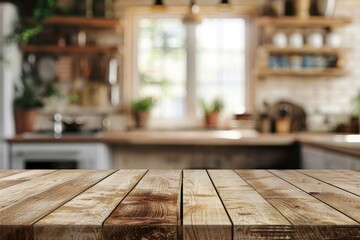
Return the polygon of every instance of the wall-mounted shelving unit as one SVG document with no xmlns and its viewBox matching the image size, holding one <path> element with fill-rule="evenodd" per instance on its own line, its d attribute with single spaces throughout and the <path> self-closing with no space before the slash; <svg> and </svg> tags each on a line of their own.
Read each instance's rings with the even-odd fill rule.
<svg viewBox="0 0 360 240">
<path fill-rule="evenodd" d="M 78 95 L 77 105 L 80 113 L 92 112 L 95 115 L 99 115 L 100 111 L 93 111 L 93 109 L 103 109 L 100 114 L 104 116 L 104 111 L 110 114 L 118 111 L 115 109 L 120 109 L 119 101 L 119 97 L 113 98 L 116 91 L 120 97 L 120 78 L 119 74 L 121 67 L 121 53 L 119 47 L 120 43 L 116 43 L 118 35 L 121 33 L 121 25 L 119 19 L 110 19 L 98 17 L 92 18 L 73 16 L 51 16 L 46 20 L 44 31 L 39 35 L 28 45 L 21 45 L 20 48 L 25 56 L 32 54 L 36 56 L 36 61 L 45 56 L 50 56 L 56 59 L 72 58 L 71 65 L 67 61 L 66 65 L 58 65 L 57 71 L 61 71 L 66 67 L 66 73 L 62 76 L 69 76 L 68 81 L 61 80 L 61 85 L 67 84 L 71 95 Z M 112 81 L 109 80 L 110 63 L 113 59 L 117 59 L 117 77 L 114 81 L 114 74 L 111 75 Z M 108 37 L 109 33 L 115 40 L 108 44 L 100 42 L 102 32 Z M 26 23 L 31 24 L 35 21 L 31 19 L 25 19 Z M 57 61 L 57 65 L 65 61 Z M 82 39 L 80 44 L 80 34 L 82 34 Z M 92 109 L 92 111 L 86 111 L 86 109 Z"/>
<path fill-rule="evenodd" d="M 260 43 L 258 47 L 257 66 L 257 74 L 259 78 L 264 78 L 274 76 L 303 77 L 338 77 L 346 74 L 345 65 L 346 60 L 345 56 L 349 49 L 341 47 L 339 48 L 332 48 L 325 45 L 319 48 L 310 47 L 306 44 L 302 47 L 298 48 L 288 47 L 280 48 L 271 44 L 270 36 L 277 31 L 281 30 L 285 31 L 290 29 L 292 31 L 307 31 L 315 28 L 330 32 L 335 28 L 341 27 L 351 23 L 351 19 L 347 18 L 336 18 L 312 17 L 305 19 L 294 17 L 279 17 L 275 18 L 269 17 L 262 17 L 257 20 L 260 36 Z M 270 66 L 269 60 L 271 56 L 281 56 L 288 57 L 294 55 L 302 57 L 307 55 L 320 56 L 318 55 L 329 56 L 336 59 L 334 66 L 325 66 L 321 68 L 317 67 L 312 67 L 294 68 L 289 66 L 283 67 L 276 67 Z"/>
</svg>

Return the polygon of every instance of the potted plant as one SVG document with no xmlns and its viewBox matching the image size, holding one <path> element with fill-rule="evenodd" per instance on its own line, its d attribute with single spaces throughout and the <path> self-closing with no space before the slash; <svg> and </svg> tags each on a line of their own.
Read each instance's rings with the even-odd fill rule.
<svg viewBox="0 0 360 240">
<path fill-rule="evenodd" d="M 219 113 L 223 110 L 224 106 L 224 104 L 222 100 L 218 98 L 214 100 L 213 100 L 211 104 L 207 104 L 203 99 L 201 102 L 201 106 L 204 113 L 205 127 L 210 128 L 216 128 L 218 124 Z"/>
<path fill-rule="evenodd" d="M 146 127 L 148 122 L 149 116 L 149 114 L 151 110 L 154 106 L 155 105 L 155 101 L 153 97 L 143 97 L 145 98 L 141 98 L 133 102 L 131 108 L 132 112 L 135 122 L 135 126 L 138 128 L 142 128 Z"/>
<path fill-rule="evenodd" d="M 37 109 L 44 106 L 44 101 L 48 98 L 53 96 L 58 95 L 58 91 L 56 87 L 51 83 L 44 84 L 38 80 L 34 81 L 31 79 L 27 79 L 23 77 L 21 80 L 22 84 L 21 88 L 17 87 L 15 88 L 16 94 L 14 104 L 14 112 L 16 131 L 17 134 L 34 131 L 33 130 L 37 115 Z"/>
<path fill-rule="evenodd" d="M 11 34 L 7 38 L 8 43 L 14 43 L 27 44 L 30 39 L 35 36 L 42 32 L 47 18 L 53 15 L 56 5 L 56 0 L 38 0 L 31 2 L 30 1 L 16 0 L 17 1 L 12 1 L 17 7 L 20 18 L 17 22 L 15 22 L 14 28 Z M 23 16 L 28 16 L 30 14 L 33 21 L 29 21 Z"/>
</svg>

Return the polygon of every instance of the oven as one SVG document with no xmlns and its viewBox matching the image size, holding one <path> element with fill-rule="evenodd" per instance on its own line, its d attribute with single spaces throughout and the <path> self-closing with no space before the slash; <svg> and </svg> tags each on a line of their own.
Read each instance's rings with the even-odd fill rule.
<svg viewBox="0 0 360 240">
<path fill-rule="evenodd" d="M 10 165 L 12 169 L 111 169 L 111 163 L 110 154 L 108 148 L 105 144 L 97 143 L 74 143 L 70 144 L 60 143 L 15 143 L 11 145 L 11 158 Z"/>
</svg>

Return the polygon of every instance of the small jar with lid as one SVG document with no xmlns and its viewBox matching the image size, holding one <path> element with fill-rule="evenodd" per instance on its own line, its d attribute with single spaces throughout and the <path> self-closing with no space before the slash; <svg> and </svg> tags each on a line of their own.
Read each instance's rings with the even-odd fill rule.
<svg viewBox="0 0 360 240">
<path fill-rule="evenodd" d="M 326 39 L 326 45 L 331 48 L 340 48 L 342 44 L 342 40 L 340 35 L 336 32 L 331 32 L 327 34 Z"/>
<path fill-rule="evenodd" d="M 293 48 L 302 48 L 304 45 L 304 38 L 302 32 L 298 31 L 296 31 L 292 32 L 289 36 L 289 46 Z"/>
<path fill-rule="evenodd" d="M 280 48 L 284 48 L 288 46 L 288 40 L 287 36 L 285 32 L 279 31 L 280 32 L 276 32 L 272 37 L 272 44 L 276 47 Z"/>
<path fill-rule="evenodd" d="M 324 35 L 322 31 L 317 29 L 313 29 L 315 30 L 311 30 L 307 36 L 307 45 L 312 48 L 322 48 L 324 44 Z"/>
</svg>

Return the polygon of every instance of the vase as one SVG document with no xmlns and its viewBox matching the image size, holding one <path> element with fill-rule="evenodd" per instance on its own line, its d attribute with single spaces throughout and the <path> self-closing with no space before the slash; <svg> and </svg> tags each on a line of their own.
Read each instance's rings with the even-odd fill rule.
<svg viewBox="0 0 360 240">
<path fill-rule="evenodd" d="M 326 17 L 332 17 L 334 13 L 336 5 L 336 0 L 317 0 L 318 7 L 320 15 L 322 15 Z"/>
<path fill-rule="evenodd" d="M 17 134 L 21 134 L 27 132 L 31 132 L 34 130 L 34 126 L 36 121 L 37 114 L 37 110 L 33 108 L 29 109 L 15 108 L 14 113 L 15 120 L 16 132 Z"/>
<path fill-rule="evenodd" d="M 303 19 L 309 18 L 310 14 L 310 0 L 295 0 L 296 16 Z"/>
</svg>

